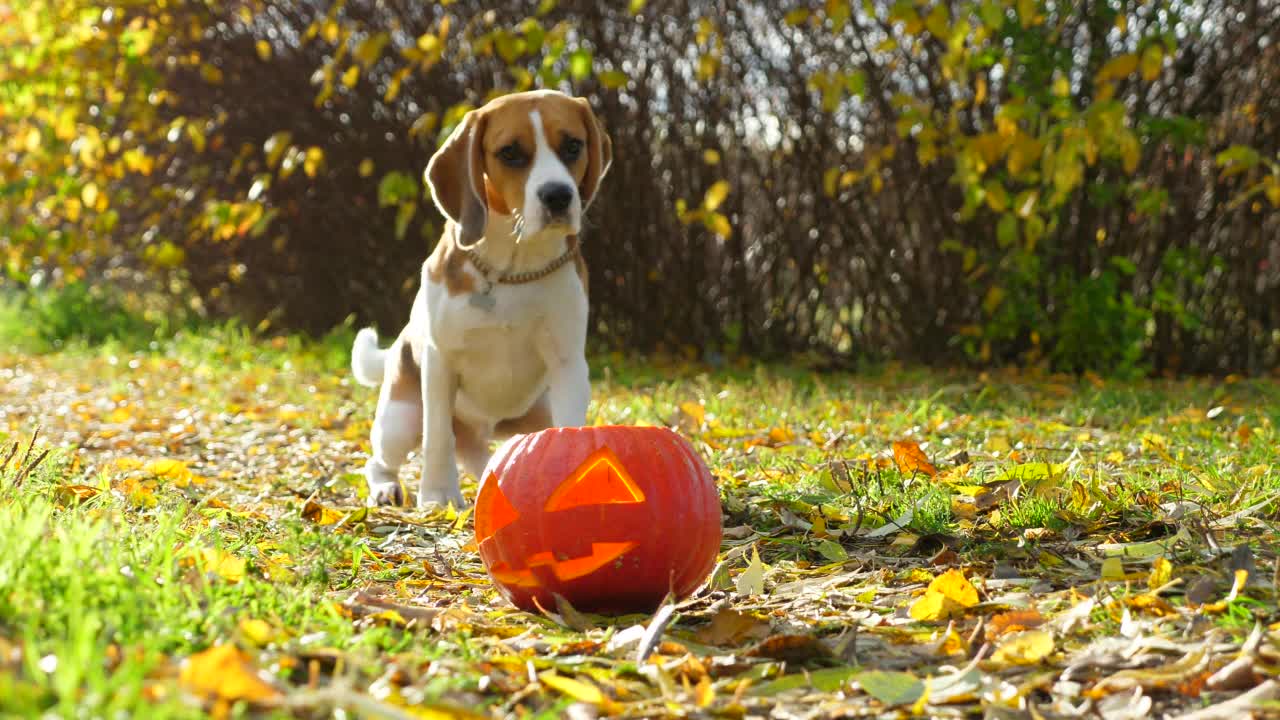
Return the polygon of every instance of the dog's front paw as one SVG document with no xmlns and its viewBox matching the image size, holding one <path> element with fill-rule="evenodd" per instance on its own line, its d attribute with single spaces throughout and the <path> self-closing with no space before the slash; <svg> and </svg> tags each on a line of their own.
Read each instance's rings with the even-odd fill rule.
<svg viewBox="0 0 1280 720">
<path fill-rule="evenodd" d="M 467 506 L 459 489 L 456 485 L 450 488 L 421 488 L 418 495 L 417 504 L 418 509 L 427 509 L 433 506 L 446 506 L 450 504 L 459 509 Z"/>
<path fill-rule="evenodd" d="M 371 482 L 369 485 L 368 506 L 393 506 L 404 507 L 410 505 L 410 496 L 404 484 L 398 480 L 376 484 Z"/>
<path fill-rule="evenodd" d="M 407 506 L 410 502 L 410 497 L 407 489 L 396 473 L 390 472 L 371 459 L 364 469 L 364 473 L 369 491 L 367 501 L 368 506 Z"/>
</svg>

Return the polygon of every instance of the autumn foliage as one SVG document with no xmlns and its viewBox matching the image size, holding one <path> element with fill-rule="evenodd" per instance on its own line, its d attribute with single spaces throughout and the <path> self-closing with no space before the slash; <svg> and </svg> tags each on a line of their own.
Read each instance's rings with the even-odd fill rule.
<svg viewBox="0 0 1280 720">
<path fill-rule="evenodd" d="M 705 353 L 816 351 L 838 359 L 891 357 L 930 362 L 1013 362 L 1099 370 L 1264 370 L 1277 365 L 1280 322 L 1280 54 L 1276 40 L 1280 9 L 1275 3 L 1112 0 L 1084 5 L 1036 0 L 826 0 L 822 2 L 478 2 L 207 0 L 170 3 L 0 2 L 0 260 L 11 283 L 150 279 L 190 300 L 196 311 L 319 331 L 355 315 L 390 326 L 403 321 L 419 264 L 441 229 L 420 178 L 427 157 L 463 114 L 495 94 L 542 85 L 591 96 L 620 151 L 586 235 L 596 336 L 640 350 L 692 346 Z"/>
</svg>

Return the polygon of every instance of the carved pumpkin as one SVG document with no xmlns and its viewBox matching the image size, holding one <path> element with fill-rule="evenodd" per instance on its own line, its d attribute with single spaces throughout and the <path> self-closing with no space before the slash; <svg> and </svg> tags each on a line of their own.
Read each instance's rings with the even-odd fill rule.
<svg viewBox="0 0 1280 720">
<path fill-rule="evenodd" d="M 596 612 L 638 612 L 654 610 L 669 590 L 682 597 L 694 591 L 712 569 L 721 540 L 720 502 L 712 476 L 687 440 L 664 428 L 611 426 L 607 427 L 555 428 L 512 438 L 493 456 L 484 472 L 474 512 L 477 548 L 497 588 L 519 608 L 534 609 L 534 598 L 545 608 L 555 609 L 554 593 L 564 596 L 575 608 Z"/>
</svg>

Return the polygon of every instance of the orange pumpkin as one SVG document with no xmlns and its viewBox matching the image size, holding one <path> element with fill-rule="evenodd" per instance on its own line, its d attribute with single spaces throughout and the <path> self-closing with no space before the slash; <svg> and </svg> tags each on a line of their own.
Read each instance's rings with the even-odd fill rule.
<svg viewBox="0 0 1280 720">
<path fill-rule="evenodd" d="M 560 594 L 579 610 L 616 613 L 652 611 L 669 591 L 682 598 L 695 590 L 712 570 L 721 540 L 721 512 L 717 491 L 710 471 L 685 439 L 664 428 L 607 426 L 551 429 L 513 438 L 494 455 L 485 470 L 474 511 L 476 538 L 481 558 L 498 589 L 518 607 L 534 610 L 534 599 L 545 608 L 555 608 L 554 594 Z"/>
</svg>

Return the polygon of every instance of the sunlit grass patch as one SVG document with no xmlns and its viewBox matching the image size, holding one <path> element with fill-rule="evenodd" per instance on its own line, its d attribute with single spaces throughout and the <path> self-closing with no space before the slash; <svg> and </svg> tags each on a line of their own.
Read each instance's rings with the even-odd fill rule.
<svg viewBox="0 0 1280 720">
<path fill-rule="evenodd" d="M 724 509 L 725 541 L 709 590 L 674 616 L 658 652 L 672 668 L 732 667 L 697 691 L 725 710 L 744 680 L 753 680 L 734 703 L 787 700 L 811 683 L 865 702 L 848 681 L 872 664 L 897 664 L 914 683 L 968 657 L 971 632 L 1000 613 L 1025 611 L 1033 622 L 1053 622 L 1088 599 L 1079 630 L 1025 644 L 1044 657 L 1026 671 L 1047 672 L 1121 630 L 1158 635 L 1167 624 L 1200 623 L 1239 643 L 1257 622 L 1274 623 L 1273 553 L 1280 485 L 1274 462 L 1277 386 L 1268 382 L 1151 381 L 1124 383 L 1022 372 L 978 374 L 881 367 L 857 375 L 743 362 L 716 369 L 681 359 L 595 356 L 591 422 L 668 425 L 689 438 L 714 473 Z M 162 703 L 159 713 L 219 712 L 216 702 L 199 702 L 181 668 L 228 660 L 265 683 L 225 707 L 303 714 L 370 701 L 379 707 L 476 708 L 490 715 L 555 715 L 576 699 L 605 697 L 643 717 L 662 708 L 663 684 L 634 663 L 634 647 L 609 649 L 609 639 L 648 618 L 583 617 L 559 606 L 539 615 L 515 612 L 492 588 L 472 546 L 471 512 L 364 509 L 361 475 L 376 392 L 350 382 L 341 332 L 323 342 L 263 336 L 229 325 L 177 334 L 154 347 L 82 346 L 44 355 L 4 355 L 0 389 L 13 399 L 0 412 L 0 448 L 27 440 L 37 424 L 55 452 L 17 488 L 10 474 L 0 479 L 0 641 L 18 651 L 0 656 L 0 712 L 60 714 L 74 702 L 100 714 Z M 1234 591 L 1233 551 L 1252 559 L 1252 582 Z M 701 676 L 676 674 L 674 701 L 689 705 Z M 935 581 L 965 590 L 959 607 L 927 593 Z M 542 682 L 543 672 L 583 683 Z M 477 483 L 467 476 L 462 491 L 473 500 Z M 403 477 L 413 485 L 419 468 L 411 461 Z M 55 677 L 64 656 L 76 669 Z"/>
</svg>

